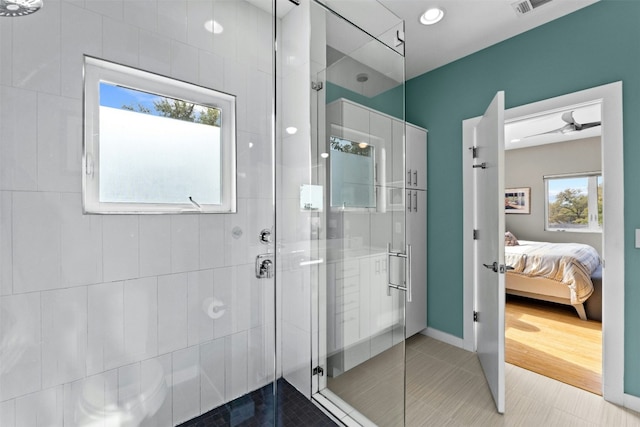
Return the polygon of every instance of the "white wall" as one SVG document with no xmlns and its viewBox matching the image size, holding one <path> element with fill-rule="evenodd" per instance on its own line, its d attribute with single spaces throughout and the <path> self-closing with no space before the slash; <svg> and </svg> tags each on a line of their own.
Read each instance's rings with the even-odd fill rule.
<svg viewBox="0 0 640 427">
<path fill-rule="evenodd" d="M 505 187 L 509 188 L 526 187 L 531 187 L 531 215 L 506 215 L 506 228 L 520 239 L 527 240 L 558 242 L 572 242 L 588 244 L 592 246 L 602 255 L 602 234 L 598 233 L 545 231 L 545 189 L 543 177 L 549 175 L 602 171 L 601 148 L 601 137 L 590 138 L 505 151 Z"/>
<path fill-rule="evenodd" d="M 273 226 L 271 181 L 272 59 L 272 16 L 241 1 L 95 0 L 46 0 L 41 11 L 28 17 L 0 19 L 0 363 L 0 426 L 9 427 L 80 425 L 90 412 L 103 417 L 131 416 L 133 426 L 150 412 L 158 411 L 142 425 L 170 425 L 182 422 L 273 380 L 273 281 L 254 279 L 254 256 L 267 250 L 256 242 L 259 230 Z M 229 215 L 103 216 L 82 214 L 81 189 L 83 53 L 227 92 L 237 96 L 238 138 L 238 213 Z M 224 33 L 215 36 L 203 29 L 206 19 L 215 19 L 224 26 Z M 221 301 L 226 311 L 219 317 L 208 313 L 212 301 Z M 158 392 L 147 401 L 151 409 L 134 405 L 153 391 Z M 114 425 L 127 425 L 122 419 Z"/>
</svg>

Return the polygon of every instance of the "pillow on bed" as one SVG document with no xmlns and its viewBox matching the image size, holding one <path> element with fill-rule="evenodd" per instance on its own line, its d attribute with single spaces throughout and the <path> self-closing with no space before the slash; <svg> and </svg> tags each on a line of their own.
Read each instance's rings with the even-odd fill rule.
<svg viewBox="0 0 640 427">
<path fill-rule="evenodd" d="M 505 246 L 515 246 L 519 245 L 519 243 L 517 239 L 511 232 L 507 231 L 506 233 L 505 231 Z"/>
</svg>

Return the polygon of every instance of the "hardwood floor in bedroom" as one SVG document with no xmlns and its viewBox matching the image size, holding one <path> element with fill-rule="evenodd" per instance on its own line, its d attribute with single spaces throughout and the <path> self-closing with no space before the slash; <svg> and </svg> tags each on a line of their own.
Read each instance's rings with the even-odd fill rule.
<svg viewBox="0 0 640 427">
<path fill-rule="evenodd" d="M 505 356 L 506 362 L 591 392 L 600 395 L 602 387 L 602 326 L 600 322 L 579 319 L 573 307 L 516 297 L 508 296 L 505 314 Z"/>
</svg>

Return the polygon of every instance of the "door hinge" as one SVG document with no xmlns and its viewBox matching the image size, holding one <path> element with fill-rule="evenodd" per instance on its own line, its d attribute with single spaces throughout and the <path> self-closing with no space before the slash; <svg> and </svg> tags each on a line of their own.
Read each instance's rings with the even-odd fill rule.
<svg viewBox="0 0 640 427">
<path fill-rule="evenodd" d="M 318 366 L 317 366 L 313 368 L 312 375 L 318 375 L 322 376 L 324 375 L 324 371 L 322 367 Z"/>
<path fill-rule="evenodd" d="M 321 91 L 319 90 L 323 89 L 323 84 L 320 80 L 320 82 L 313 82 L 312 80 L 311 84 L 311 88 L 316 91 Z"/>
<path fill-rule="evenodd" d="M 477 311 L 473 311 L 473 320 L 474 322 L 478 322 L 478 313 Z"/>
<path fill-rule="evenodd" d="M 475 229 L 473 231 L 473 240 L 478 240 L 479 230 Z"/>
<path fill-rule="evenodd" d="M 472 158 L 474 158 L 474 159 L 478 157 L 478 147 L 472 146 L 474 147 L 469 147 L 469 151 L 470 149 L 472 153 Z"/>
<path fill-rule="evenodd" d="M 482 162 L 481 164 L 475 164 L 471 167 L 476 168 L 486 169 L 487 165 L 486 162 Z"/>
</svg>

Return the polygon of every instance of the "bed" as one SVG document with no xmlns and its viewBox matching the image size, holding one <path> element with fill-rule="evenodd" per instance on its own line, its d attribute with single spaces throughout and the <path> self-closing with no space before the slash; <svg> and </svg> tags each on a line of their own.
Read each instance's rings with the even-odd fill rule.
<svg viewBox="0 0 640 427">
<path fill-rule="evenodd" d="M 591 277 L 599 271 L 600 259 L 598 252 L 592 247 L 588 245 L 575 243 L 555 243 L 518 240 L 515 243 L 505 237 L 505 264 L 513 268 L 507 272 L 505 283 L 506 293 L 547 301 L 571 305 L 575 308 L 581 319 L 587 320 L 584 304 L 594 293 L 594 287 Z"/>
</svg>

